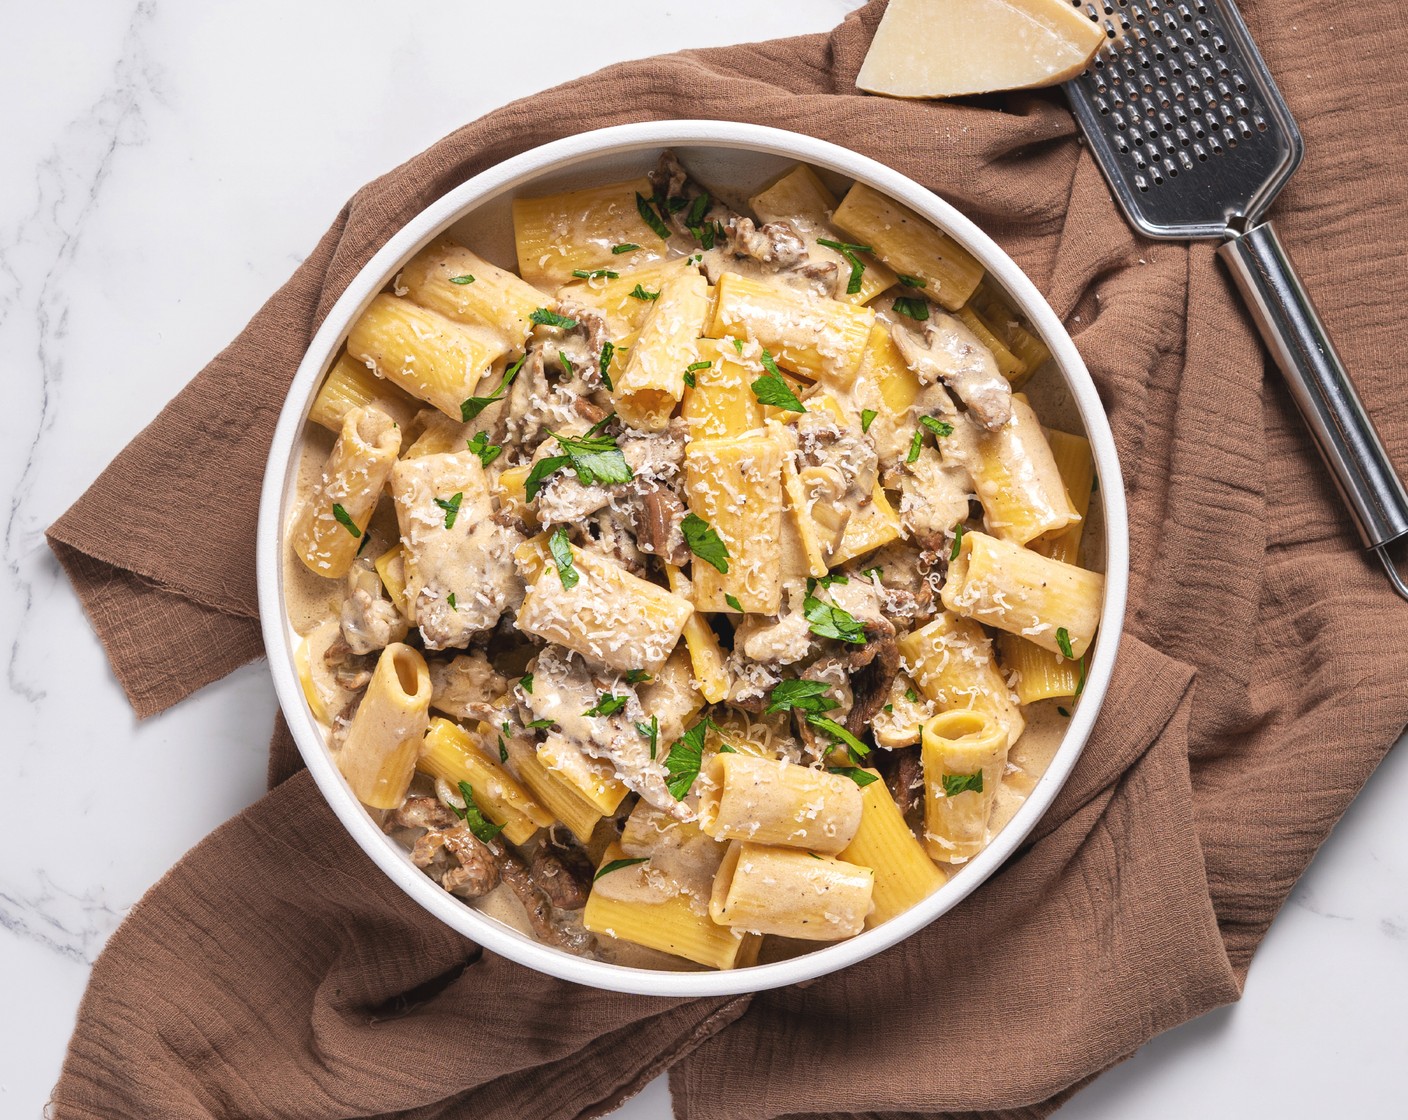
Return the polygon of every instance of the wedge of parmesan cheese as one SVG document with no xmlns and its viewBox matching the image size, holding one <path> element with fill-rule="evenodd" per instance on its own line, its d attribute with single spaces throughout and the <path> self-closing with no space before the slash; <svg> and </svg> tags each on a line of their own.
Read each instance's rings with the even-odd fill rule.
<svg viewBox="0 0 1408 1120">
<path fill-rule="evenodd" d="M 857 77 L 857 88 L 873 93 L 906 98 L 939 98 L 1054 85 L 1080 74 L 1106 40 L 1105 31 L 1066 0 L 891 0 Z"/>
</svg>

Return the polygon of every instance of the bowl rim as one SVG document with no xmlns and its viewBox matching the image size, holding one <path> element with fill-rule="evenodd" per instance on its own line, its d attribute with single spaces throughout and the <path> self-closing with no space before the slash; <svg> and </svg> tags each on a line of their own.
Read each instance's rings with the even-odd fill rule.
<svg viewBox="0 0 1408 1120">
<path fill-rule="evenodd" d="M 520 964 L 564 980 L 617 992 L 676 997 L 733 995 L 770 989 L 829 974 L 890 948 L 958 905 L 1012 855 L 1051 805 L 1085 747 L 1111 678 L 1124 619 L 1128 582 L 1128 524 L 1122 476 L 1113 437 L 1094 383 L 1068 332 L 1030 279 L 995 242 L 950 204 L 891 167 L 830 142 L 769 126 L 718 120 L 654 120 L 599 129 L 544 143 L 493 165 L 443 194 L 395 232 L 356 274 L 318 327 L 291 383 L 274 432 L 261 491 L 256 552 L 261 628 L 276 694 L 298 749 L 325 800 L 362 851 L 411 899 L 463 936 Z M 600 157 L 646 149 L 688 146 L 746 150 L 791 158 L 864 182 L 913 209 L 957 240 L 1000 282 L 1048 346 L 1070 392 L 1093 450 L 1105 527 L 1106 583 L 1101 629 L 1089 658 L 1082 698 L 1045 773 L 992 843 L 935 893 L 906 912 L 864 933 L 784 961 L 725 971 L 675 971 L 644 969 L 587 959 L 541 943 L 484 914 L 438 887 L 380 830 L 346 785 L 304 698 L 284 603 L 282 553 L 284 513 L 296 475 L 296 455 L 315 389 L 354 320 L 406 260 L 445 229 L 484 202 L 542 177 Z"/>
</svg>

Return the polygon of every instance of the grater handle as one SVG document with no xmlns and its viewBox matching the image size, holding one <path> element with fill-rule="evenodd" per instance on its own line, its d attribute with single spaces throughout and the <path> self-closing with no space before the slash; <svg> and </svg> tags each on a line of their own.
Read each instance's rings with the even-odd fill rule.
<svg viewBox="0 0 1408 1120">
<path fill-rule="evenodd" d="M 1376 550 L 1387 564 L 1384 546 L 1408 533 L 1408 496 L 1328 334 L 1272 225 L 1267 221 L 1227 240 L 1217 251 L 1227 264 L 1263 338 L 1282 373 L 1368 549 Z M 1395 580 L 1395 586 L 1405 598 L 1403 580 Z"/>
</svg>

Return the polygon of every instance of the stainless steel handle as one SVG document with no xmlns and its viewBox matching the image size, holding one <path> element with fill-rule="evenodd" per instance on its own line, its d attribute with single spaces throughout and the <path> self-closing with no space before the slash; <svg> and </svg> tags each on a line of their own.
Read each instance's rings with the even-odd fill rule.
<svg viewBox="0 0 1408 1120">
<path fill-rule="evenodd" d="M 1386 450 L 1279 238 L 1268 221 L 1231 238 L 1218 249 L 1245 300 L 1263 338 L 1282 373 L 1367 547 L 1379 553 L 1399 593 L 1408 599 L 1408 591 L 1384 549 L 1387 544 L 1408 534 L 1408 493 L 1388 457 Z"/>
</svg>

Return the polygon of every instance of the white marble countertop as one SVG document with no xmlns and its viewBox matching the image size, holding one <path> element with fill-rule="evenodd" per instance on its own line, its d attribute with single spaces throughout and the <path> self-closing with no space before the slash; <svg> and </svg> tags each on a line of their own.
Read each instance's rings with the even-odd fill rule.
<svg viewBox="0 0 1408 1120">
<path fill-rule="evenodd" d="M 7 58 L 0 70 L 4 148 L 0 166 L 0 366 L 8 402 L 0 414 L 0 493 L 7 495 L 0 615 L 6 686 L 0 692 L 0 784 L 6 804 L 0 828 L 0 1117 L 37 1119 L 56 1076 L 91 964 L 126 911 L 187 848 L 263 792 L 265 748 L 276 704 L 264 665 L 251 665 L 165 715 L 137 725 L 67 583 L 43 543 L 42 531 L 285 279 L 355 189 L 462 123 L 506 101 L 619 60 L 694 45 L 722 44 L 830 28 L 859 0 L 782 4 L 719 0 L 706 4 L 541 1 L 530 18 L 571 51 L 531 51 L 523 6 L 431 0 L 400 6 L 361 0 L 182 4 L 55 2 L 6 6 Z M 1404 998 L 1408 995 L 1408 765 L 1402 746 L 1381 768 L 1302 880 L 1254 961 L 1243 1002 L 1162 1036 L 1063 1109 L 1069 1120 L 1245 1116 L 1310 1117 L 1344 1109 L 1379 1117 L 1401 1109 Z M 662 1081 L 621 1110 L 620 1120 L 662 1120 L 670 1111 Z"/>
</svg>

